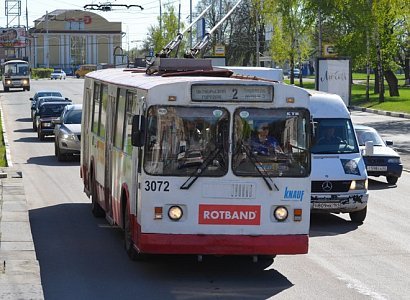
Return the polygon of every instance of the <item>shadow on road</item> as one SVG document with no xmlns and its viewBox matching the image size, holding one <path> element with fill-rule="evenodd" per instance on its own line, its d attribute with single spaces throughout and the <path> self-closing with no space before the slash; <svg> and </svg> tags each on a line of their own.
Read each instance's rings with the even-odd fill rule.
<svg viewBox="0 0 410 300">
<path fill-rule="evenodd" d="M 373 178 L 369 178 L 369 185 L 368 187 L 369 191 L 374 190 L 383 190 L 388 189 L 397 188 L 397 185 L 395 184 L 390 184 L 385 181 L 385 177 L 379 177 L 377 180 Z"/>
<path fill-rule="evenodd" d="M 29 212 L 31 227 L 38 259 L 40 264 L 41 276 L 45 299 L 118 299 L 181 299 L 266 299 L 294 286 L 285 276 L 273 269 L 265 270 L 267 263 L 252 263 L 251 257 L 204 257 L 204 261 L 200 263 L 192 256 L 151 256 L 145 261 L 133 262 L 129 260 L 123 247 L 123 233 L 119 228 L 109 226 L 105 220 L 93 218 L 90 209 L 90 205 L 86 203 L 71 203 L 35 209 Z"/>
<path fill-rule="evenodd" d="M 312 213 L 311 216 L 310 229 L 309 236 L 311 237 L 332 236 L 346 233 L 357 229 L 359 225 L 358 224 L 342 218 L 337 215 L 329 213 Z"/>
<path fill-rule="evenodd" d="M 27 160 L 27 164 L 33 164 L 47 166 L 74 166 L 79 165 L 79 156 L 71 157 L 67 159 L 67 160 L 63 162 L 59 162 L 55 156 L 53 155 L 50 155 L 46 156 L 32 157 Z"/>
</svg>

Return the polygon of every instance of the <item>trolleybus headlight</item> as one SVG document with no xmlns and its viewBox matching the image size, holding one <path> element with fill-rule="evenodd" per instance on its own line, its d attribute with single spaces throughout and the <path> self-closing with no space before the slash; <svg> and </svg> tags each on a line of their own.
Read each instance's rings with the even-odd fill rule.
<svg viewBox="0 0 410 300">
<path fill-rule="evenodd" d="M 181 207 L 177 206 L 171 206 L 168 211 L 168 215 L 171 220 L 176 221 L 180 220 L 181 219 L 183 215 L 183 211 Z"/>
<path fill-rule="evenodd" d="M 281 222 L 286 220 L 288 216 L 288 210 L 283 206 L 278 206 L 274 211 L 274 216 L 276 220 Z"/>
</svg>

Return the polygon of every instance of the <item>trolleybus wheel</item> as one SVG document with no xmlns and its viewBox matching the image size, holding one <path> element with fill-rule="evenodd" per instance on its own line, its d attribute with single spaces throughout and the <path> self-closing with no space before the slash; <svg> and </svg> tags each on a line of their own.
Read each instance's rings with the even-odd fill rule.
<svg viewBox="0 0 410 300">
<path fill-rule="evenodd" d="M 133 239 L 132 241 L 131 224 L 131 218 L 130 214 L 129 209 L 127 206 L 124 210 L 124 246 L 127 253 L 130 259 L 134 261 L 143 259 L 144 255 L 140 253 L 135 249 Z"/>
<path fill-rule="evenodd" d="M 349 213 L 350 217 L 353 222 L 362 224 L 364 221 L 366 217 L 367 211 L 367 206 L 361 210 Z"/>
<path fill-rule="evenodd" d="M 97 201 L 97 197 L 96 184 L 94 180 L 91 180 L 92 184 L 91 203 L 91 209 L 92 213 L 95 217 L 100 218 L 105 217 L 105 212 Z"/>
</svg>

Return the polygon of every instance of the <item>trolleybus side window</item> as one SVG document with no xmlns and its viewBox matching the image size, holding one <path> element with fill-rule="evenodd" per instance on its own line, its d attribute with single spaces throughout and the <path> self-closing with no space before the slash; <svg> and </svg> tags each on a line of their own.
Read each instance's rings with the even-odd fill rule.
<svg viewBox="0 0 410 300">
<path fill-rule="evenodd" d="M 124 133 L 124 127 L 126 99 L 126 90 L 124 89 L 120 89 L 117 104 L 115 124 L 115 130 L 114 145 L 119 149 L 123 149 Z"/>
<path fill-rule="evenodd" d="M 163 106 L 151 106 L 148 111 L 146 144 L 144 166 L 146 172 L 150 174 L 161 175 L 187 176 L 201 169 L 201 176 L 223 176 L 228 171 L 228 163 L 229 113 L 225 108 L 217 107 L 197 107 Z"/>
<path fill-rule="evenodd" d="M 100 107 L 100 86 L 99 84 L 95 84 L 94 86 L 93 101 L 93 105 L 92 124 L 92 132 L 96 134 L 100 133 L 99 132 L 99 127 Z"/>
<path fill-rule="evenodd" d="M 309 175 L 309 165 L 310 156 L 308 150 L 309 147 L 307 138 L 309 114 L 307 110 L 303 109 L 269 109 L 247 108 L 240 108 L 235 111 L 234 120 L 233 147 L 233 170 L 236 175 L 241 176 L 298 177 L 304 177 Z M 266 134 L 261 137 L 262 130 L 271 135 Z"/>
<path fill-rule="evenodd" d="M 108 99 L 108 86 L 106 85 L 101 85 L 101 104 L 100 111 L 101 109 L 100 117 L 99 136 L 101 137 L 105 137 L 106 127 L 106 115 Z"/>
</svg>

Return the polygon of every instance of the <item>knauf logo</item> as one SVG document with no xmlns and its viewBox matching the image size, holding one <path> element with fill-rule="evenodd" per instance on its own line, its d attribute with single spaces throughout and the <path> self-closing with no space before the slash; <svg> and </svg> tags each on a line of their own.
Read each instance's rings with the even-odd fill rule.
<svg viewBox="0 0 410 300">
<path fill-rule="evenodd" d="M 288 190 L 288 189 L 286 186 L 284 193 L 284 199 L 287 200 L 295 200 L 302 201 L 304 193 L 304 191 L 302 190 Z"/>
</svg>

